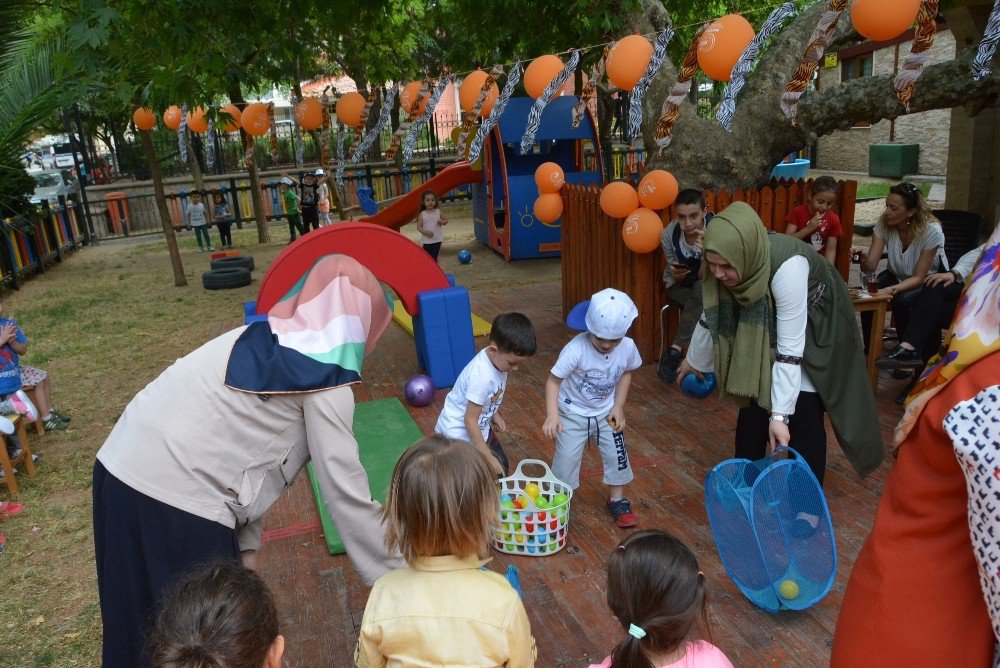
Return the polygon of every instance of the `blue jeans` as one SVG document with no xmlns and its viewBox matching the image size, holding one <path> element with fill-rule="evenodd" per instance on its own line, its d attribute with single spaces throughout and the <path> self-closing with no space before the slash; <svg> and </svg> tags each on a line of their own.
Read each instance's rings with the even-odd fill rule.
<svg viewBox="0 0 1000 668">
<path fill-rule="evenodd" d="M 207 225 L 199 225 L 197 226 L 193 226 L 196 236 L 199 248 L 203 247 L 202 237 L 204 237 L 204 247 L 211 247 L 210 238 Z"/>
</svg>

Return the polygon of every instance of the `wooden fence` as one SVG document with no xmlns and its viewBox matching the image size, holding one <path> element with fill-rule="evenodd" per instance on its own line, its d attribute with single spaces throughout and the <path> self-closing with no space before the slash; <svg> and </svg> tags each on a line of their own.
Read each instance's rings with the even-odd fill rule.
<svg viewBox="0 0 1000 668">
<path fill-rule="evenodd" d="M 613 287 L 630 294 L 640 313 L 630 332 L 645 362 L 654 362 L 659 354 L 660 332 L 659 316 L 661 308 L 667 303 L 667 290 L 663 282 L 665 260 L 660 250 L 645 254 L 636 254 L 625 247 L 621 234 L 622 220 L 606 216 L 599 206 L 600 187 L 567 184 L 562 190 L 564 209 L 562 220 L 562 302 L 564 318 L 572 307 L 603 288 Z M 785 227 L 784 219 L 791 210 L 804 202 L 812 180 L 778 181 L 760 189 L 705 191 L 706 206 L 710 211 L 719 212 L 735 201 L 744 201 L 756 210 L 767 229 L 782 232 Z M 849 272 L 851 243 L 853 234 L 857 186 L 856 181 L 840 181 L 837 202 L 833 210 L 840 216 L 843 230 L 838 244 L 837 269 L 846 280 Z M 677 311 L 671 308 L 668 313 L 666 340 L 671 341 L 677 325 Z M 662 212 L 664 226 L 671 221 L 675 212 L 672 207 Z"/>
</svg>

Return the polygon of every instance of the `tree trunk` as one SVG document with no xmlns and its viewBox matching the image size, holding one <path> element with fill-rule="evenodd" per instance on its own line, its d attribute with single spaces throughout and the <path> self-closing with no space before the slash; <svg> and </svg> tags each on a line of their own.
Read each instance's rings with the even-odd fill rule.
<svg viewBox="0 0 1000 668">
<path fill-rule="evenodd" d="M 147 159 L 154 188 L 154 196 L 164 232 L 175 280 L 175 287 L 187 286 L 187 282 L 179 252 L 176 236 L 171 221 L 166 202 L 161 173 L 155 153 L 149 131 L 140 131 L 141 142 Z"/>
<path fill-rule="evenodd" d="M 255 162 L 250 161 L 248 165 L 248 172 L 251 200 L 258 233 L 258 243 L 270 243 L 269 233 L 260 190 L 260 176 Z M 233 86 L 229 93 L 230 101 L 242 111 L 245 107 L 246 103 L 238 86 Z M 241 146 L 246 148 L 248 136 L 244 130 L 240 127 Z"/>
<path fill-rule="evenodd" d="M 190 133 L 186 130 L 184 139 L 187 149 L 187 160 L 194 184 L 194 189 L 205 196 L 207 192 L 205 186 L 201 167 L 194 149 L 194 142 L 190 141 L 191 137 Z"/>
</svg>

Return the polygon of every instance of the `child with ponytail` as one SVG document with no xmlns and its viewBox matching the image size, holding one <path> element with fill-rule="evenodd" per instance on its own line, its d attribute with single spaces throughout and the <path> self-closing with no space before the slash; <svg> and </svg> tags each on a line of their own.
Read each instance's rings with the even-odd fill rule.
<svg viewBox="0 0 1000 668">
<path fill-rule="evenodd" d="M 609 607 L 627 634 L 602 663 L 594 664 L 589 668 L 733 668 L 722 651 L 707 641 L 697 639 L 699 627 L 707 631 L 705 578 L 692 551 L 676 538 L 661 530 L 636 532 L 624 540 L 610 556 L 607 565 L 607 600 Z"/>
</svg>

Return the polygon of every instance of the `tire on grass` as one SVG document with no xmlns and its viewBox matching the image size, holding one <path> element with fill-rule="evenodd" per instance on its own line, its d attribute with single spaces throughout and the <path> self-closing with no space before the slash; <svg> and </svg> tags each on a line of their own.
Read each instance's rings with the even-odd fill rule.
<svg viewBox="0 0 1000 668">
<path fill-rule="evenodd" d="M 250 284 L 252 280 L 250 270 L 242 267 L 226 267 L 228 268 L 214 269 L 204 273 L 202 278 L 204 288 L 209 290 L 228 289 L 242 287 Z"/>
<path fill-rule="evenodd" d="M 241 256 L 222 257 L 211 261 L 211 269 L 218 269 L 236 267 L 244 268 L 252 272 L 255 268 L 253 256 Z"/>
</svg>

